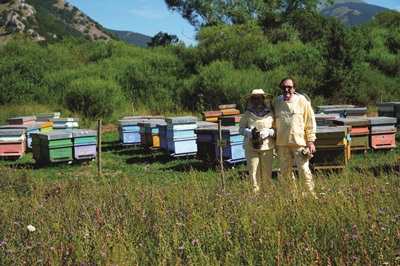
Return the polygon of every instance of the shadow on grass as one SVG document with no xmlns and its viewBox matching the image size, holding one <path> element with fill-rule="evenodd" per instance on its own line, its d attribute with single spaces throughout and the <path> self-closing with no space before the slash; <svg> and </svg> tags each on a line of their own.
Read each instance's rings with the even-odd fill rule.
<svg viewBox="0 0 400 266">
<path fill-rule="evenodd" d="M 374 176 L 378 176 L 382 174 L 385 174 L 394 173 L 398 175 L 400 175 L 400 163 L 395 164 L 385 163 L 385 164 L 369 167 L 354 167 L 353 169 L 358 172 L 368 172 L 373 173 Z"/>
</svg>

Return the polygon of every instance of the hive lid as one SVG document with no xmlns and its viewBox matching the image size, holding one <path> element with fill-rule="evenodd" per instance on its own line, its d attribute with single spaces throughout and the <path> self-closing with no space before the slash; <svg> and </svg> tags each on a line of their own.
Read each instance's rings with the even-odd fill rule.
<svg viewBox="0 0 400 266">
<path fill-rule="evenodd" d="M 56 122 L 79 122 L 79 118 L 53 118 L 49 119 L 49 121 Z"/>
<path fill-rule="evenodd" d="M 381 116 L 379 117 L 367 117 L 364 119 L 368 119 L 370 121 L 370 125 L 396 125 L 397 121 L 397 118 L 393 117 L 387 117 Z"/>
<path fill-rule="evenodd" d="M 42 132 L 39 134 L 39 138 L 42 139 L 50 140 L 65 139 L 72 138 L 72 135 L 71 130 L 58 130 L 56 131 Z"/>
<path fill-rule="evenodd" d="M 196 123 L 198 119 L 196 118 L 198 117 L 190 116 L 181 116 L 179 117 L 168 117 L 164 120 L 168 123 L 171 124 L 183 124 Z"/>
<path fill-rule="evenodd" d="M 39 125 L 35 123 L 31 123 L 29 124 L 24 124 L 10 125 L 6 125 L 0 126 L 0 129 L 25 129 L 27 131 L 38 129 L 40 129 L 40 125 Z"/>
<path fill-rule="evenodd" d="M 365 117 L 359 118 L 353 117 L 355 118 L 339 118 L 331 120 L 333 124 L 339 125 L 343 125 L 360 126 L 368 126 L 370 125 L 370 121 Z"/>
<path fill-rule="evenodd" d="M 26 130 L 27 129 L 20 128 L 22 129 L 13 128 L 15 129 L 1 129 L 0 132 L 0 136 L 14 136 L 21 135 L 25 134 Z"/>
<path fill-rule="evenodd" d="M 138 125 L 138 123 L 145 121 L 142 119 L 121 119 L 123 120 L 118 120 L 119 125 L 123 126 L 127 126 L 129 125 L 133 126 L 134 125 Z"/>
<path fill-rule="evenodd" d="M 213 122 L 207 121 L 197 121 L 196 123 L 198 128 L 204 127 L 217 126 L 217 124 Z"/>
<path fill-rule="evenodd" d="M 27 121 L 36 120 L 36 116 L 23 116 L 19 117 L 9 118 L 8 117 L 7 122 L 23 122 Z"/>
<path fill-rule="evenodd" d="M 73 130 L 68 130 L 72 133 L 72 137 L 76 138 L 77 137 L 95 136 L 97 136 L 97 131 L 88 129 L 71 129 Z"/>
<path fill-rule="evenodd" d="M 138 124 L 140 127 L 151 128 L 155 128 L 159 122 L 160 123 L 165 122 L 164 120 L 150 119 L 148 120 L 146 120 L 138 123 Z"/>
</svg>

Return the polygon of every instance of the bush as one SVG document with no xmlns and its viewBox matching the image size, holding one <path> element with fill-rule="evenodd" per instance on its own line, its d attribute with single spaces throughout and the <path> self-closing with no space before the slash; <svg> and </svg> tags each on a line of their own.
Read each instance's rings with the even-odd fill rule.
<svg viewBox="0 0 400 266">
<path fill-rule="evenodd" d="M 71 87 L 69 91 L 66 95 L 66 106 L 71 111 L 80 114 L 83 118 L 90 119 L 95 119 L 102 118 L 106 120 L 112 118 L 113 112 L 123 104 L 123 97 L 120 86 L 113 81 L 99 79 L 95 77 L 93 77 L 86 79 L 77 79 L 71 82 Z"/>
</svg>

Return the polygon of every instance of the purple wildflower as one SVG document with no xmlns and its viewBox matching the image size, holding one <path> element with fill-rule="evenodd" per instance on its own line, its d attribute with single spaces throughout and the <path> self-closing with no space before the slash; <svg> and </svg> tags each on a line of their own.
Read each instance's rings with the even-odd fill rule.
<svg viewBox="0 0 400 266">
<path fill-rule="evenodd" d="M 5 253 L 11 254 L 9 253 L 14 253 L 14 250 L 10 249 L 5 251 L 7 252 Z"/>
<path fill-rule="evenodd" d="M 198 243 L 200 241 L 197 239 L 193 239 L 191 243 L 194 245 Z"/>
<path fill-rule="evenodd" d="M 306 252 L 309 252 L 309 248 L 305 247 L 307 248 L 304 248 L 305 253 Z"/>
<path fill-rule="evenodd" d="M 100 256 L 103 257 L 107 256 L 106 255 L 106 253 L 104 252 L 100 252 Z"/>
<path fill-rule="evenodd" d="M 227 235 L 230 236 L 232 233 L 229 231 L 227 231 Z"/>
<path fill-rule="evenodd" d="M 184 245 L 181 246 L 177 249 L 181 250 L 185 250 L 185 249 Z"/>
</svg>

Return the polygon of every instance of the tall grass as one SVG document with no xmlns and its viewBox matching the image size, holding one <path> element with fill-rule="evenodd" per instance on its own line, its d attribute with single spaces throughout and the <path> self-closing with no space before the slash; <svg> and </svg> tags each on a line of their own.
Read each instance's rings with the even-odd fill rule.
<svg viewBox="0 0 400 266">
<path fill-rule="evenodd" d="M 399 150 L 379 154 L 380 159 L 392 167 L 381 167 L 379 162 L 372 166 L 369 159 L 373 154 L 354 155 L 353 164 L 338 172 L 320 172 L 316 174 L 316 187 L 321 199 L 316 200 L 293 192 L 290 181 L 275 179 L 269 180 L 267 190 L 262 193 L 254 194 L 245 171 L 245 164 L 225 170 L 226 190 L 221 189 L 220 173 L 213 168 L 194 158 L 174 159 L 160 152 L 150 152 L 138 147 L 120 148 L 116 131 L 103 134 L 102 175 L 97 174 L 97 161 L 81 164 L 67 165 L 63 164 L 42 168 L 36 165 L 30 153 L 15 162 L 0 161 L 0 265 L 230 265 L 400 265 L 400 205 Z M 32 232 L 26 229 L 28 225 L 33 225 L 36 230 Z"/>
</svg>

